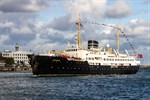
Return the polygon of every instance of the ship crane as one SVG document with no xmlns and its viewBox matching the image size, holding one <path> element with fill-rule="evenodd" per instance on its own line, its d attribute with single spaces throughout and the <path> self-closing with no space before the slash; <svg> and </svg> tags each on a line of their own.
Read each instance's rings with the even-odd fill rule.
<svg viewBox="0 0 150 100">
<path fill-rule="evenodd" d="M 126 35 L 125 34 L 121 29 L 121 28 L 116 25 L 117 26 L 114 26 L 106 24 L 97 23 L 89 21 L 85 21 L 85 23 L 93 24 L 98 25 L 106 26 L 107 27 L 111 27 L 115 29 L 117 34 L 117 43 L 116 41 L 117 47 L 117 51 L 119 54 L 120 46 L 120 33 L 122 33 L 124 37 L 125 37 L 129 44 L 135 56 L 137 56 L 137 54 L 133 46 Z"/>
</svg>

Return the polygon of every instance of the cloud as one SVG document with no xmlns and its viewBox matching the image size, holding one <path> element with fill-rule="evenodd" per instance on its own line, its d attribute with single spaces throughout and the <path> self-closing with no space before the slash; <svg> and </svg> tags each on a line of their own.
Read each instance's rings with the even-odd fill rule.
<svg viewBox="0 0 150 100">
<path fill-rule="evenodd" d="M 33 14 L 22 14 L 14 13 L 16 14 L 10 13 L 2 13 L 0 17 L 1 18 L 0 23 L 0 30 L 1 34 L 0 35 L 7 36 L 9 37 L 3 41 L 3 45 L 12 45 L 16 43 L 23 43 L 32 41 L 36 36 L 36 23 L 35 18 L 37 17 Z"/>
<path fill-rule="evenodd" d="M 51 22 L 49 26 L 54 29 L 56 30 L 65 31 L 74 31 L 76 28 L 75 22 L 70 22 L 69 19 L 71 19 L 69 15 L 66 15 L 58 18 L 54 18 L 52 22 Z"/>
<path fill-rule="evenodd" d="M 105 15 L 104 16 L 108 18 L 123 18 L 131 14 L 132 11 L 128 3 L 124 1 L 118 0 L 114 2 L 115 3 L 107 7 L 106 12 L 105 10 Z"/>
<path fill-rule="evenodd" d="M 144 0 L 145 3 L 150 3 L 150 0 Z"/>
<path fill-rule="evenodd" d="M 59 43 L 63 44 L 67 43 L 67 41 L 73 42 L 71 41 L 72 37 L 74 37 L 74 34 L 77 34 L 72 31 L 69 31 L 69 27 L 68 30 L 64 29 L 63 28 L 64 25 L 66 27 L 64 24 L 60 25 L 62 27 L 60 30 L 59 27 L 51 27 L 51 26 L 53 22 L 54 21 L 50 22 L 46 24 L 42 24 L 40 25 L 38 30 L 37 33 L 39 36 L 39 38 L 44 40 L 50 43 Z M 72 25 L 69 26 L 71 27 L 76 26 L 74 25 L 76 24 L 72 24 Z M 65 24 L 68 25 L 68 23 Z"/>
<path fill-rule="evenodd" d="M 126 23 L 128 24 L 124 26 L 124 31 L 129 35 L 138 37 L 140 34 L 144 39 L 145 36 L 148 37 L 148 33 L 150 32 L 150 28 L 149 27 L 150 21 L 149 20 L 139 19 L 133 19 L 128 23 Z"/>
<path fill-rule="evenodd" d="M 105 0 L 81 0 L 83 1 L 77 0 L 72 0 L 71 2 L 67 2 L 65 5 L 66 9 L 68 13 L 71 17 L 70 21 L 74 21 L 76 20 L 74 16 L 78 16 L 79 12 L 81 14 L 81 18 L 82 17 L 85 19 L 90 19 L 95 21 L 98 20 L 102 20 L 108 18 L 115 18 L 115 19 L 119 18 L 123 18 L 128 16 L 131 15 L 132 11 L 132 10 L 130 6 L 130 2 L 125 1 L 117 0 L 111 3 L 113 4 L 109 5 L 108 4 L 109 1 Z"/>
<path fill-rule="evenodd" d="M 6 40 L 4 42 L 5 45 L 15 45 L 13 44 L 19 43 L 21 45 L 26 45 L 24 44 L 28 43 L 34 39 L 35 39 L 35 34 L 29 34 L 31 35 L 23 34 L 11 34 L 7 36 L 10 37 Z"/>
<path fill-rule="evenodd" d="M 99 18 L 100 18 L 101 15 L 103 15 L 103 10 L 102 10 L 105 6 L 107 1 L 105 0 L 81 0 L 83 1 L 79 0 L 73 0 L 70 2 L 66 2 L 65 6 L 68 13 L 71 17 L 70 21 L 75 21 L 76 19 L 75 15 L 76 16 L 78 16 L 79 13 L 82 14 L 80 15 L 85 17 L 86 15 L 86 18 L 90 18 L 92 16 L 93 19 L 93 16 Z"/>
<path fill-rule="evenodd" d="M 36 20 L 38 16 L 38 12 L 43 10 L 48 7 L 50 3 L 49 1 L 35 0 L 28 0 L 24 1 L 18 0 L 1 0 L 0 5 L 0 34 L 1 38 L 5 38 L 5 39 L 0 39 L 0 42 L 4 43 L 2 44 L 4 45 L 0 47 L 10 47 L 10 46 L 15 44 L 18 43 L 21 45 L 26 44 L 26 46 L 35 39 L 36 39 L 37 35 L 36 33 L 38 32 L 38 27 L 36 26 L 38 21 Z M 8 37 L 6 38 L 4 37 Z"/>
<path fill-rule="evenodd" d="M 11 21 L 8 21 L 0 23 L 0 27 L 1 26 L 0 28 L 6 28 L 14 27 L 14 23 L 10 22 Z"/>
<path fill-rule="evenodd" d="M 130 40 L 128 41 L 127 41 L 125 37 L 122 37 L 123 40 L 124 38 L 124 42 L 121 43 L 121 48 L 122 48 L 126 49 L 131 50 L 130 44 L 127 42 L 130 42 L 137 51 L 139 50 L 137 49 L 145 48 L 149 47 L 150 43 L 149 38 L 150 40 L 150 34 L 149 36 L 150 31 L 150 27 L 149 29 L 150 24 L 149 20 L 141 19 L 133 19 L 131 20 L 126 24 L 123 26 L 123 31 L 128 39 Z M 122 33 L 121 35 L 123 35 Z"/>
<path fill-rule="evenodd" d="M 14 1 L 10 0 L 1 0 L 0 5 L 0 10 L 3 12 L 35 12 L 39 11 L 49 5 L 49 2 L 48 1 L 44 2 L 43 0 L 24 0 L 26 1 L 18 0 L 12 0 Z"/>
<path fill-rule="evenodd" d="M 67 41 L 64 36 L 65 35 L 63 35 L 60 33 L 55 32 L 54 34 L 49 34 L 41 35 L 41 38 L 44 39 L 48 40 L 49 43 L 59 43 L 64 44 L 62 43 L 67 43 Z"/>
<path fill-rule="evenodd" d="M 20 34 L 28 34 L 32 33 L 32 31 L 29 27 L 25 26 L 18 28 L 13 28 L 11 32 L 13 33 Z"/>
</svg>

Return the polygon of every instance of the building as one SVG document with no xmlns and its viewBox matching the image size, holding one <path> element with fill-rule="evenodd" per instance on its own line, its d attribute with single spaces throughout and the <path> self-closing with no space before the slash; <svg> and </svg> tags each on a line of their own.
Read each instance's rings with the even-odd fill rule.
<svg viewBox="0 0 150 100">
<path fill-rule="evenodd" d="M 4 67 L 6 63 L 5 62 L 4 60 L 0 60 L 0 67 Z"/>
<path fill-rule="evenodd" d="M 5 50 L 2 52 L 2 57 L 10 58 L 14 58 L 14 62 L 17 64 L 23 63 L 26 64 L 30 64 L 28 63 L 29 61 L 28 56 L 26 55 L 30 54 L 34 54 L 31 52 L 23 51 L 19 51 L 19 46 L 20 45 L 16 44 L 15 49 L 15 51 Z"/>
<path fill-rule="evenodd" d="M 5 62 L 5 61 L 2 56 L 2 52 L 0 50 L 0 67 L 4 67 L 6 63 Z"/>
</svg>

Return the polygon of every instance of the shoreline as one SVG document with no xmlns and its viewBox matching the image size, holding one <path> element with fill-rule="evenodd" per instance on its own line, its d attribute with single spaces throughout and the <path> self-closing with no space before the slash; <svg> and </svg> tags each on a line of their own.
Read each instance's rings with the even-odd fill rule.
<svg viewBox="0 0 150 100">
<path fill-rule="evenodd" d="M 19 71 L 28 70 L 32 70 L 31 67 L 0 67 L 0 71 Z"/>
<path fill-rule="evenodd" d="M 150 68 L 150 66 L 146 66 L 142 65 L 142 66 L 139 67 L 141 68 Z"/>
<path fill-rule="evenodd" d="M 21 71 L 28 70 L 32 70 L 32 68 L 30 67 L 0 67 L 0 71 Z M 141 66 L 138 68 L 150 68 L 150 66 Z"/>
</svg>

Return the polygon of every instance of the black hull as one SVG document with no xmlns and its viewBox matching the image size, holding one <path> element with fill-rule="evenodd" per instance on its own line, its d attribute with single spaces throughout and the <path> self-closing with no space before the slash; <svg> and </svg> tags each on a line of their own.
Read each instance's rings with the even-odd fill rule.
<svg viewBox="0 0 150 100">
<path fill-rule="evenodd" d="M 89 65 L 87 61 L 71 61 L 66 59 L 66 58 L 61 57 L 57 57 L 39 56 L 31 56 L 30 54 L 29 59 L 30 57 L 30 62 L 32 69 L 33 75 L 50 76 L 57 76 L 78 75 L 101 75 L 118 74 L 136 74 L 139 68 L 139 66 L 121 66 L 115 67 L 100 65 Z"/>
</svg>

